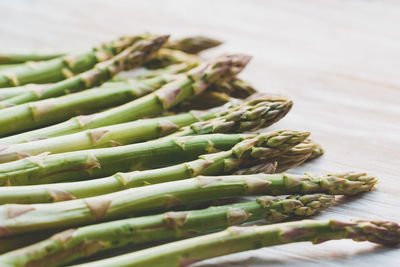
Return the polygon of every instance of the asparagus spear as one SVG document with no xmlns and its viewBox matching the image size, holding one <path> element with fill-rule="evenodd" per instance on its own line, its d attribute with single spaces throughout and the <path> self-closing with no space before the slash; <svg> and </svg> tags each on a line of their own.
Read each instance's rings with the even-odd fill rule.
<svg viewBox="0 0 400 267">
<path fill-rule="evenodd" d="M 63 57 L 53 59 L 48 61 L 40 62 L 31 62 L 23 65 L 23 66 L 2 71 L 0 74 L 0 88 L 3 87 L 17 86 L 32 83 L 50 83 L 57 82 L 81 72 L 91 69 L 95 64 L 109 59 L 134 43 L 144 38 L 143 36 L 133 36 L 131 37 L 124 37 L 106 44 L 105 44 L 98 48 L 94 48 L 90 51 L 78 54 L 70 54 Z"/>
<path fill-rule="evenodd" d="M 201 93 L 213 82 L 229 80 L 243 69 L 250 59 L 250 57 L 243 55 L 226 55 L 217 58 L 211 62 L 194 69 L 179 79 L 165 85 L 157 91 L 146 96 L 112 109 L 92 115 L 75 117 L 65 122 L 56 125 L 17 135 L 2 139 L 0 143 L 18 143 L 28 139 L 40 138 L 44 136 L 51 137 L 74 133 L 84 130 L 97 128 L 103 126 L 115 124 L 134 120 L 142 118 L 146 116 L 153 116 L 158 115 L 182 102 L 184 100 Z"/>
<path fill-rule="evenodd" d="M 0 54 L 0 64 L 14 64 L 23 63 L 29 61 L 42 61 L 52 59 L 63 56 L 65 54 L 61 53 L 33 53 L 19 54 L 15 53 L 13 54 Z"/>
<path fill-rule="evenodd" d="M 187 125 L 187 121 L 193 120 L 193 111 L 187 120 L 187 116 L 181 115 L 136 121 L 97 128 L 93 130 L 88 130 L 72 134 L 32 142 L 17 144 L 13 144 L 3 148 L 0 152 L 0 163 L 3 163 L 20 159 L 23 157 L 32 156 L 47 152 L 54 154 L 80 150 L 115 146 L 117 144 L 124 145 L 149 140 L 166 135 L 179 129 L 179 127 Z M 269 126 L 283 117 L 290 109 L 292 105 L 292 101 L 271 101 L 267 98 L 253 101 L 217 113 L 213 112 L 208 112 L 215 115 L 213 119 L 194 123 L 190 126 L 184 127 L 175 136 L 183 136 L 197 134 L 226 133 L 239 133 Z M 213 115 L 205 114 L 201 117 L 209 117 Z"/>
<path fill-rule="evenodd" d="M 221 42 L 217 40 L 208 37 L 200 36 L 195 36 L 191 37 L 187 37 L 185 38 L 172 40 L 167 43 L 166 47 L 170 49 L 179 50 L 183 51 L 183 52 L 195 54 L 204 50 L 215 47 L 221 44 Z M 2 53 L 4 54 L 0 54 L 0 64 L 11 64 L 9 65 L 33 61 L 42 61 L 57 58 L 65 55 L 65 53 L 22 53 L 6 54 Z M 115 48 L 122 49 L 123 42 L 126 42 L 132 39 L 132 37 L 122 37 L 122 38 L 109 44 L 106 44 L 101 47 L 99 47 L 103 49 L 115 45 L 119 45 Z M 137 38 L 144 38 L 148 35 L 133 37 L 133 41 Z M 95 47 L 93 50 L 97 51 L 100 49 Z M 112 47 L 108 48 L 112 50 Z"/>
<path fill-rule="evenodd" d="M 289 169 L 294 168 L 298 166 L 307 160 L 312 154 L 315 149 L 315 143 L 312 143 L 309 139 L 296 146 L 284 154 L 278 156 L 271 160 L 279 163 L 277 167 L 276 172 L 283 172 Z"/>
<path fill-rule="evenodd" d="M 29 84 L 21 86 L 6 88 L 1 88 L 0 91 L 0 100 L 3 100 L 20 95 L 24 93 L 31 92 L 39 92 L 44 90 L 50 87 L 52 85 L 50 84 Z"/>
<path fill-rule="evenodd" d="M 143 66 L 149 69 L 155 69 L 164 68 L 174 64 L 179 64 L 184 62 L 189 64 L 193 66 L 197 66 L 199 65 L 201 61 L 198 57 L 194 55 L 188 54 L 184 52 L 176 50 L 172 50 L 167 48 L 163 48 L 158 51 L 156 56 L 145 63 Z"/>
<path fill-rule="evenodd" d="M 120 191 L 124 189 L 191 178 L 200 175 L 215 175 L 228 174 L 238 168 L 247 167 L 259 159 L 266 161 L 270 158 L 285 152 L 306 138 L 307 134 L 287 131 L 276 132 L 260 134 L 251 139 L 245 140 L 237 144 L 230 150 L 201 156 L 196 160 L 172 166 L 159 169 L 129 172 L 131 173 L 118 173 L 112 176 L 94 180 L 75 182 L 38 185 L 30 186 L 4 187 L 0 187 L 0 204 L 13 203 L 37 203 L 63 201 L 78 198 L 83 198 Z M 250 152 L 259 148 L 269 149 L 268 153 L 256 154 Z M 122 185 L 120 180 L 123 176 L 124 184 Z"/>
<path fill-rule="evenodd" d="M 292 106 L 292 101 L 286 101 L 282 98 L 270 96 L 266 96 L 263 98 L 259 98 L 248 102 L 248 107 L 236 109 L 234 112 L 227 110 L 224 115 L 209 121 L 198 122 L 182 128 L 171 136 L 184 136 L 198 134 L 205 134 L 215 132 L 223 133 L 232 132 L 236 132 L 251 131 L 271 125 L 279 120 L 288 113 Z M 268 98 L 268 102 L 264 101 Z"/>
<path fill-rule="evenodd" d="M 119 171 L 129 171 L 147 168 L 161 167 L 194 159 L 200 155 L 218 150 L 228 150 L 236 144 L 246 138 L 253 137 L 253 134 L 215 134 L 211 135 L 207 135 L 173 138 L 166 140 L 156 140 L 130 145 L 107 148 L 77 151 L 50 155 L 46 153 L 3 164 L 0 165 L 0 185 L 24 185 L 50 183 L 100 177 L 113 174 Z"/>
<path fill-rule="evenodd" d="M 192 37 L 188 37 L 180 39 L 173 40 L 168 43 L 167 47 L 171 49 L 175 49 L 180 50 L 187 53 L 196 54 L 204 50 L 218 46 L 223 43 L 222 42 L 208 37 L 200 36 L 194 36 Z"/>
<path fill-rule="evenodd" d="M 42 100 L 19 105 L 0 111 L 0 125 L 11 125 L 0 130 L 1 135 L 24 131 L 37 128 L 64 121 L 86 110 L 97 110 L 115 106 L 131 101 L 154 91 L 163 85 L 176 79 L 176 76 L 164 75 L 153 78 L 139 81 L 135 80 L 129 80 L 124 82 L 108 83 L 98 88 L 91 89 L 76 93 L 59 97 Z"/>
<path fill-rule="evenodd" d="M 261 226 L 236 227 L 232 226 L 223 231 L 154 247 L 123 255 L 79 265 L 74 265 L 79 267 L 126 266 L 148 266 L 183 267 L 205 259 L 258 248 L 297 242 L 311 241 L 316 244 L 330 240 L 347 239 L 351 239 L 355 241 L 369 241 L 378 244 L 392 246 L 400 243 L 400 225 L 394 222 L 378 221 L 368 221 L 362 220 L 347 222 L 332 220 L 325 221 L 309 220 L 298 221 Z"/>
<path fill-rule="evenodd" d="M 223 83 L 215 84 L 213 88 L 216 92 L 221 92 L 226 93 L 231 96 L 233 97 L 242 99 L 254 94 L 257 92 L 251 84 L 243 80 L 239 79 L 236 79 Z"/>
<path fill-rule="evenodd" d="M 3 107 L 8 107 L 10 106 L 48 98 L 63 95 L 69 92 L 74 92 L 89 88 L 103 83 L 122 70 L 128 70 L 137 67 L 150 57 L 164 44 L 168 38 L 168 36 L 160 36 L 146 40 L 142 40 L 127 48 L 109 60 L 96 64 L 93 68 L 78 75 L 56 83 L 42 92 L 28 93 L 22 94 L 3 101 L 0 104 Z"/>
<path fill-rule="evenodd" d="M 235 102 L 238 100 L 230 98 L 233 97 L 241 99 L 247 98 L 256 93 L 255 89 L 251 87 L 249 88 L 247 83 L 236 78 L 230 81 L 222 83 L 216 83 L 210 86 L 208 90 L 197 96 L 193 99 L 189 99 L 185 101 L 173 109 L 174 112 L 184 112 L 193 109 L 203 110 L 221 106 L 229 102 Z M 257 94 L 257 98 L 263 98 L 266 94 Z"/>
<path fill-rule="evenodd" d="M 306 160 L 308 161 L 316 158 L 322 156 L 325 152 L 321 145 L 320 146 L 317 142 L 316 144 L 313 140 L 308 139 L 307 142 L 312 143 L 314 145 L 314 149 L 311 154 L 309 158 Z"/>
<path fill-rule="evenodd" d="M 151 212 L 168 209 L 179 205 L 201 201 L 240 196 L 261 195 L 271 195 L 320 193 L 352 195 L 371 190 L 376 182 L 376 178 L 360 173 L 344 173 L 342 174 L 314 175 L 272 174 L 258 174 L 243 176 L 200 176 L 189 179 L 146 186 L 141 188 L 133 188 L 109 194 L 88 198 L 53 203 L 33 204 L 8 204 L 0 206 L 0 238 L 25 233 L 84 225 L 100 221 L 122 218 L 129 215 L 137 216 L 146 212 Z M 124 178 L 120 177 L 121 186 L 124 182 Z"/>
<path fill-rule="evenodd" d="M 312 194 L 314 195 L 295 196 L 285 199 L 267 196 L 259 198 L 255 201 L 222 206 L 210 207 L 205 209 L 174 212 L 122 220 L 87 226 L 75 229 L 66 230 L 38 243 L 4 254 L 0 256 L 0 264 L 7 266 L 28 266 L 32 264 L 42 266 L 61 266 L 81 258 L 85 258 L 100 252 L 121 247 L 135 245 L 151 241 L 169 240 L 221 229 L 231 225 L 236 225 L 247 222 L 265 219 L 269 222 L 278 222 L 288 218 L 313 215 L 329 205 L 334 200 L 332 196 L 320 194 Z"/>
</svg>

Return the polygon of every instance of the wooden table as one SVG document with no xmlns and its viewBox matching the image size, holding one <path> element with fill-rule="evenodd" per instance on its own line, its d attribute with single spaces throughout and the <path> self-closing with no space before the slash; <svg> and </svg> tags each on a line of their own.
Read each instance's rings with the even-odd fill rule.
<svg viewBox="0 0 400 267">
<path fill-rule="evenodd" d="M 295 105 L 291 113 L 273 128 L 286 128 L 312 131 L 312 137 L 323 145 L 327 152 L 325 156 L 294 171 L 299 172 L 335 172 L 351 170 L 362 170 L 378 176 L 381 182 L 375 191 L 355 198 L 344 199 L 318 217 L 346 219 L 356 218 L 392 220 L 400 222 L 399 154 L 400 150 L 400 2 L 396 0 L 378 1 L 356 0 L 348 1 L 297 0 L 263 1 L 219 1 L 215 0 L 177 1 L 97 1 L 89 0 L 49 1 L 12 0 L 0 2 L 0 50 L 41 50 L 50 48 L 64 50 L 83 48 L 123 35 L 149 31 L 157 33 L 169 33 L 175 36 L 202 34 L 223 40 L 225 45 L 204 54 L 209 57 L 224 52 L 243 52 L 255 57 L 242 76 L 252 82 L 261 91 L 289 95 L 294 101 Z M 323 264 L 327 266 L 351 265 L 376 266 L 400 266 L 400 249 L 390 249 L 378 247 L 369 243 L 356 243 L 349 241 L 334 241 L 315 246 L 304 243 L 257 250 L 228 256 L 203 262 L 195 266 L 239 266 L 310 266 Z"/>
</svg>

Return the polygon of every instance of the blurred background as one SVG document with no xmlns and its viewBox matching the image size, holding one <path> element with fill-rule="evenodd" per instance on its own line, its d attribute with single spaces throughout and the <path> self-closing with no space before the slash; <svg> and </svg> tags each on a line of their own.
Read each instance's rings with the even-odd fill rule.
<svg viewBox="0 0 400 267">
<path fill-rule="evenodd" d="M 224 45 L 201 54 L 206 58 L 226 52 L 239 52 L 253 55 L 253 60 L 240 77 L 250 81 L 259 91 L 288 95 L 294 102 L 293 111 L 272 129 L 294 129 L 312 131 L 312 137 L 323 145 L 327 152 L 323 157 L 296 170 L 296 172 L 331 172 L 349 170 L 363 170 L 378 176 L 382 180 L 376 192 L 353 199 L 351 203 L 342 203 L 319 216 L 321 218 L 358 218 L 400 220 L 400 188 L 398 184 L 400 145 L 400 29 L 400 2 L 396 0 L 369 1 L 365 0 L 334 1 L 308 0 L 291 1 L 287 0 L 274 1 L 260 0 L 245 1 L 235 0 L 194 0 L 98 1 L 2 0 L 0 4 L 0 51 L 65 51 L 85 49 L 97 43 L 110 40 L 119 36 L 147 32 L 169 34 L 173 37 L 204 35 L 224 41 Z M 362 264 L 366 266 L 379 265 L 400 266 L 400 251 L 377 248 L 373 245 L 339 241 L 315 247 L 309 244 L 298 244 L 237 254 L 196 264 L 196 266 L 289 266 L 307 266 L 324 264 L 330 266 Z"/>
</svg>

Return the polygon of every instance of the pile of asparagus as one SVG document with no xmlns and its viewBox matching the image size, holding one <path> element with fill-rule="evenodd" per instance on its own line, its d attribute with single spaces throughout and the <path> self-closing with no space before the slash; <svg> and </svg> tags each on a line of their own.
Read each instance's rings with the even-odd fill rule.
<svg viewBox="0 0 400 267">
<path fill-rule="evenodd" d="M 302 241 L 321 242 L 336 239 L 352 239 L 356 241 L 368 241 L 385 245 L 397 245 L 400 241 L 400 226 L 392 222 L 362 221 L 343 222 L 334 220 L 326 221 L 303 219 L 316 214 L 333 203 L 335 195 L 354 195 L 371 191 L 377 182 L 376 178 L 365 173 L 349 172 L 334 174 L 291 174 L 283 172 L 322 155 L 324 149 L 308 137 L 311 133 L 293 130 L 257 131 L 276 123 L 290 111 L 293 104 L 287 97 L 259 93 L 248 83 L 236 77 L 250 61 L 249 55 L 227 54 L 206 60 L 197 55 L 201 51 L 220 45 L 218 40 L 202 37 L 169 40 L 169 36 L 144 34 L 124 37 L 80 53 L 58 54 L 7 54 L 0 57 L 0 210 L 0 266 L 61 266 L 78 263 L 83 266 L 186 266 L 204 259 L 257 248 Z M 250 222 L 253 226 L 239 226 Z M 109 257 L 95 260 L 100 255 Z"/>
</svg>

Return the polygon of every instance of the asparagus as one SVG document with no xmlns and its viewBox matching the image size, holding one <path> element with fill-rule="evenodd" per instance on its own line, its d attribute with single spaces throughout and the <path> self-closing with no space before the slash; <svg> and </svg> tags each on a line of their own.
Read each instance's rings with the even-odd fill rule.
<svg viewBox="0 0 400 267">
<path fill-rule="evenodd" d="M 52 59 L 63 56 L 65 54 L 61 53 L 34 53 L 18 54 L 14 53 L 16 54 L 0 54 L 0 64 L 14 64 L 23 63 L 29 61 L 42 61 Z"/>
<path fill-rule="evenodd" d="M 19 144 L 13 144 L 3 148 L 0 152 L 0 163 L 3 163 L 20 159 L 24 157 L 37 155 L 46 152 L 53 154 L 95 148 L 111 147 L 117 144 L 124 145 L 148 140 L 163 136 L 176 131 L 182 126 L 188 125 L 187 121 L 193 121 L 193 112 L 190 112 L 188 120 L 186 114 L 152 119 L 142 120 L 102 127 L 73 134 Z M 205 114 L 199 117 L 198 121 L 214 115 L 213 119 L 194 123 L 189 126 L 184 127 L 173 136 L 183 136 L 197 134 L 226 133 L 239 133 L 269 126 L 274 123 L 287 114 L 292 105 L 292 101 L 271 101 L 267 98 L 253 101 L 217 113 L 211 112 Z"/>
<path fill-rule="evenodd" d="M 69 92 L 74 92 L 86 89 L 103 83 L 122 70 L 128 70 L 137 67 L 150 57 L 164 44 L 168 38 L 168 36 L 160 36 L 146 40 L 142 40 L 127 48 L 112 58 L 106 61 L 97 64 L 91 69 L 81 73 L 78 75 L 56 83 L 42 92 L 30 92 L 22 94 L 0 102 L 1 107 L 8 107 L 10 106 L 48 98 L 63 95 Z"/>
<path fill-rule="evenodd" d="M 235 79 L 224 83 L 216 84 L 214 86 L 214 90 L 218 92 L 224 92 L 233 97 L 242 99 L 254 94 L 257 92 L 252 85 L 247 82 L 240 79 Z"/>
<path fill-rule="evenodd" d="M 271 160 L 279 163 L 277 167 L 276 172 L 283 172 L 289 169 L 294 168 L 298 166 L 307 160 L 312 154 L 315 149 L 315 143 L 313 143 L 309 140 L 307 140 L 301 143 L 302 144 L 297 145 L 290 150 L 284 154 L 280 155 L 273 159 Z"/>
<path fill-rule="evenodd" d="M 205 209 L 174 212 L 97 224 L 64 231 L 38 243 L 4 254 L 0 256 L 0 264 L 7 266 L 28 266 L 32 264 L 42 266 L 59 266 L 108 250 L 128 246 L 136 245 L 151 241 L 161 241 L 191 236 L 195 234 L 218 230 L 231 225 L 237 225 L 242 223 L 264 219 L 268 222 L 272 223 L 299 216 L 312 216 L 330 204 L 335 199 L 331 196 L 320 194 L 312 194 L 314 195 L 295 196 L 285 199 L 267 196 L 259 198 L 255 201 L 222 206 L 210 207 Z"/>
<path fill-rule="evenodd" d="M 74 266 L 84 267 L 121 266 L 152 266 L 179 267 L 188 266 L 193 263 L 210 258 L 248 250 L 290 243 L 299 242 L 310 241 L 316 244 L 330 240 L 347 239 L 351 239 L 355 241 L 369 241 L 378 244 L 392 246 L 400 243 L 400 225 L 394 222 L 380 221 L 373 221 L 359 220 L 350 222 L 346 222 L 334 220 L 320 221 L 314 220 L 303 220 L 291 222 L 260 226 L 253 226 L 243 227 L 233 226 L 219 232 L 162 245 L 127 254 L 102 260 Z"/>
<path fill-rule="evenodd" d="M 318 144 L 311 140 L 307 140 L 308 142 L 313 144 L 314 146 L 314 150 L 312 152 L 310 156 L 307 160 L 308 161 L 316 158 L 322 156 L 325 152 L 321 145 Z"/>
<path fill-rule="evenodd" d="M 292 101 L 288 101 L 283 98 L 279 98 L 265 96 L 264 98 L 259 98 L 248 102 L 248 107 L 244 108 L 240 108 L 234 111 L 227 110 L 224 115 L 214 119 L 211 121 L 204 121 L 195 123 L 189 126 L 184 127 L 172 135 L 175 136 L 182 136 L 198 134 L 204 134 L 216 132 L 222 133 L 233 132 L 240 132 L 257 130 L 257 129 L 269 126 L 278 121 L 289 112 L 292 106 Z M 268 99 L 267 103 L 264 99 Z"/>
<path fill-rule="evenodd" d="M 80 131 L 134 120 L 149 116 L 159 115 L 168 109 L 172 108 L 186 99 L 201 93 L 213 82 L 229 80 L 243 69 L 250 59 L 250 57 L 243 55 L 226 55 L 217 58 L 208 64 L 200 66 L 178 79 L 165 85 L 155 92 L 115 108 L 91 115 L 75 117 L 65 122 L 48 127 L 2 139 L 0 143 L 17 143 L 22 142 L 27 139 L 35 139 L 43 137 L 51 137 L 74 133 Z"/>
<path fill-rule="evenodd" d="M 144 66 L 145 67 L 149 69 L 155 69 L 164 68 L 174 64 L 179 64 L 184 62 L 189 64 L 193 66 L 195 66 L 199 65 L 201 60 L 197 56 L 185 53 L 181 51 L 168 49 L 169 48 L 163 48 L 158 51 L 158 52 L 156 56 L 145 63 Z"/>
<path fill-rule="evenodd" d="M 91 69 L 95 64 L 109 59 L 134 43 L 144 38 L 143 36 L 135 36 L 131 37 L 124 37 L 106 44 L 98 48 L 94 48 L 90 51 L 78 54 L 70 54 L 63 57 L 53 59 L 48 61 L 40 62 L 31 62 L 23 65 L 23 66 L 2 71 L 0 74 L 0 88 L 3 87 L 17 86 L 32 83 L 50 83 L 57 82 L 81 72 Z"/>
<path fill-rule="evenodd" d="M 192 37 L 188 37 L 180 39 L 170 41 L 167 46 L 167 47 L 171 49 L 175 49 L 183 51 L 187 53 L 196 54 L 204 50 L 218 46 L 223 43 L 222 42 L 208 37 L 200 36 L 194 36 Z"/>
<path fill-rule="evenodd" d="M 242 99 L 247 98 L 256 93 L 255 89 L 250 90 L 247 86 L 248 84 L 238 79 L 234 79 L 230 81 L 222 83 L 216 83 L 210 86 L 208 90 L 197 96 L 193 99 L 189 99 L 185 101 L 173 109 L 173 111 L 178 112 L 184 112 L 192 109 L 196 109 L 201 110 L 208 109 L 220 106 L 230 102 L 236 102 L 237 100 L 230 97 L 234 97 Z M 257 94 L 257 98 L 261 98 L 265 97 L 265 94 Z M 233 83 L 236 86 L 232 86 Z"/>
<path fill-rule="evenodd" d="M 146 186 L 141 188 L 133 188 L 109 194 L 82 199 L 78 199 L 53 203 L 29 204 L 8 204 L 0 206 L 0 238 L 24 233 L 78 226 L 106 220 L 113 220 L 130 215 L 137 216 L 147 212 L 152 212 L 167 209 L 188 203 L 240 196 L 297 194 L 320 193 L 351 195 L 371 190 L 376 182 L 376 178 L 362 173 L 345 173 L 341 174 L 316 175 L 272 174 L 259 174 L 240 176 L 200 176 L 189 179 Z M 125 180 L 121 177 L 120 181 L 122 186 Z"/>
<path fill-rule="evenodd" d="M 116 76 L 112 81 L 122 81 L 127 78 L 142 79 L 150 78 L 155 77 L 159 75 L 170 74 L 178 74 L 182 73 L 187 72 L 196 67 L 200 64 L 191 62 L 180 62 L 182 63 L 178 63 L 167 66 L 162 68 L 152 69 L 141 69 L 140 71 L 132 73 L 128 72 L 129 73 L 120 73 L 122 74 Z"/>
<path fill-rule="evenodd" d="M 81 92 L 59 97 L 42 100 L 19 105 L 0 111 L 0 125 L 11 125 L 8 127 L 4 127 L 0 132 L 2 135 L 13 133 L 20 132 L 45 126 L 55 123 L 64 121 L 86 110 L 97 110 L 115 106 L 131 101 L 154 91 L 168 82 L 173 81 L 177 77 L 168 75 L 164 75 L 153 78 L 139 81 L 135 80 L 130 80 L 123 82 L 107 83 L 98 88 L 86 90 Z"/>
<path fill-rule="evenodd" d="M 189 53 L 195 54 L 207 49 L 215 47 L 221 44 L 221 42 L 217 40 L 208 37 L 200 36 L 193 36 L 180 39 L 176 39 L 168 42 L 166 46 L 167 48 L 176 50 L 180 50 L 184 52 Z M 9 65 L 27 62 L 32 61 L 42 61 L 52 59 L 66 55 L 65 53 L 22 53 L 6 54 L 2 53 L 4 54 L 0 54 L 0 64 L 5 64 Z M 123 37 L 119 40 L 102 46 L 101 49 L 107 48 L 110 46 L 116 45 L 118 46 L 115 48 L 122 49 L 123 46 L 127 46 L 123 42 L 134 40 L 147 37 L 147 34 L 142 36 L 132 37 Z M 100 49 L 95 47 L 93 50 L 97 51 Z M 108 48 L 111 49 L 112 47 Z"/>
<path fill-rule="evenodd" d="M 49 155 L 45 153 L 15 161 L 1 164 L 0 167 L 0 185 L 25 185 L 49 183 L 54 183 L 64 181 L 80 180 L 90 178 L 103 177 L 107 175 L 111 175 L 119 171 L 129 171 L 148 168 L 160 167 L 187 161 L 194 159 L 200 155 L 218 150 L 228 150 L 236 144 L 246 138 L 254 137 L 254 134 L 215 134 L 211 135 L 206 135 L 175 138 L 171 138 L 168 140 L 157 140 L 123 146 L 78 151 Z"/>
<path fill-rule="evenodd" d="M 15 203 L 25 204 L 32 203 L 41 203 L 61 201 L 79 198 L 90 197 L 119 191 L 125 189 L 166 182 L 186 179 L 201 175 L 215 175 L 228 174 L 236 169 L 250 166 L 259 159 L 265 161 L 272 157 L 285 152 L 306 138 L 307 133 L 302 133 L 286 131 L 276 132 L 260 134 L 251 139 L 247 139 L 237 144 L 230 150 L 201 156 L 196 160 L 168 167 L 151 170 L 137 171 L 126 173 L 118 173 L 112 176 L 94 180 L 75 182 L 38 185 L 28 186 L 6 187 L 0 187 L 0 204 Z M 252 155 L 251 151 L 261 148 L 270 149 L 265 153 Z M 124 184 L 122 185 L 120 180 L 123 176 Z"/>
<path fill-rule="evenodd" d="M 24 93 L 31 92 L 39 92 L 48 88 L 52 85 L 50 84 L 27 84 L 29 85 L 19 86 L 18 87 L 2 88 L 0 90 L 0 100 L 3 100 L 20 95 Z"/>
</svg>

